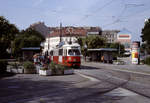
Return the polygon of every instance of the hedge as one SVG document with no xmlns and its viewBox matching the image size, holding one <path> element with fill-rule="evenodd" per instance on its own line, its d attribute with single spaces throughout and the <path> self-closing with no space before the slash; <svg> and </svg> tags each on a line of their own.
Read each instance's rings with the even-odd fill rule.
<svg viewBox="0 0 150 103">
<path fill-rule="evenodd" d="M 8 64 L 7 60 L 0 60 L 0 74 L 2 74 L 6 72 L 7 68 L 7 64 Z"/>
<path fill-rule="evenodd" d="M 150 57 L 147 57 L 145 60 L 145 64 L 150 65 Z"/>
</svg>

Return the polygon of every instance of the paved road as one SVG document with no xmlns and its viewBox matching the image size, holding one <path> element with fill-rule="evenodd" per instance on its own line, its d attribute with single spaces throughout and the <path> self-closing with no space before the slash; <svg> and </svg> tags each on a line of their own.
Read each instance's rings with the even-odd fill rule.
<svg viewBox="0 0 150 103">
<path fill-rule="evenodd" d="M 0 82 L 0 103 L 126 103 L 128 100 L 128 103 L 149 103 L 149 99 L 127 90 L 119 87 L 114 84 L 107 81 L 100 80 L 87 76 L 80 74 L 69 75 L 63 76 L 48 76 L 50 77 L 41 76 L 34 74 L 17 74 L 16 76 L 1 79 Z M 118 84 L 122 84 L 124 82 L 118 82 Z"/>
<path fill-rule="evenodd" d="M 81 69 L 77 69 L 75 74 L 74 75 L 56 76 L 40 76 L 37 74 L 18 74 L 11 77 L 0 79 L 0 103 L 128 103 L 150 103 L 150 99 L 148 98 L 150 93 L 149 85 L 150 84 L 146 82 L 149 81 L 149 75 L 138 74 L 136 73 L 132 73 L 132 71 L 126 72 L 122 71 L 118 71 L 121 69 L 114 67 L 116 66 L 111 65 L 96 63 L 83 63 Z"/>
<path fill-rule="evenodd" d="M 119 87 L 127 89 L 138 94 L 143 97 L 147 97 L 147 99 L 150 98 L 150 67 L 145 65 L 133 65 L 129 64 L 123 65 L 118 65 L 104 64 L 92 62 L 83 62 L 80 70 L 76 70 L 76 72 L 80 73 L 96 78 L 100 80 L 105 81 L 111 84 L 117 85 Z M 138 101 L 142 100 L 142 99 L 136 98 L 138 96 L 135 96 L 135 98 L 134 99 Z M 143 102 L 140 103 L 146 103 L 143 98 L 143 101 Z M 137 103 L 132 101 L 131 103 Z M 147 68 L 142 68 L 145 67 Z M 148 103 L 150 103 L 149 101 Z"/>
<path fill-rule="evenodd" d="M 110 96 L 102 95 L 104 94 L 114 89 L 115 89 L 115 85 L 104 82 L 99 80 L 95 80 L 90 78 L 84 77 L 83 75 L 79 74 L 60 76 L 48 76 L 48 77 L 36 75 L 37 74 L 17 74 L 16 76 L 1 79 L 0 82 L 0 103 L 88 103 L 86 102 L 93 103 L 100 103 L 98 102 L 105 103 L 110 103 L 111 101 L 115 101 L 114 96 L 108 95 Z M 119 99 L 123 97 L 122 96 L 117 98 Z"/>
</svg>

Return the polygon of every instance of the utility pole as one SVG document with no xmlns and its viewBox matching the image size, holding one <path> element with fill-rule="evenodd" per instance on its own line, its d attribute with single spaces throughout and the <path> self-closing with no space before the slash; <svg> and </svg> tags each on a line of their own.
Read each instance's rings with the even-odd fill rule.
<svg viewBox="0 0 150 103">
<path fill-rule="evenodd" d="M 48 51 L 49 49 L 49 40 L 50 36 L 48 34 Z"/>
<path fill-rule="evenodd" d="M 69 44 L 72 44 L 71 37 L 74 31 L 73 32 L 73 27 L 69 27 L 67 28 L 67 32 L 68 32 L 70 37 Z"/>
<path fill-rule="evenodd" d="M 119 44 L 119 56 L 120 54 L 120 42 Z"/>
<path fill-rule="evenodd" d="M 62 23 L 60 23 L 60 42 L 62 42 Z"/>
</svg>

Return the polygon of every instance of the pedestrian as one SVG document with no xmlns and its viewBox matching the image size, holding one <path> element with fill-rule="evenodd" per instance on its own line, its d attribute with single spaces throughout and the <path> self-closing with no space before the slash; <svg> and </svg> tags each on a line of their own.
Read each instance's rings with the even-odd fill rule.
<svg viewBox="0 0 150 103">
<path fill-rule="evenodd" d="M 37 58 L 38 58 L 37 54 L 34 54 L 33 56 L 33 60 L 34 64 L 37 64 Z"/>
</svg>

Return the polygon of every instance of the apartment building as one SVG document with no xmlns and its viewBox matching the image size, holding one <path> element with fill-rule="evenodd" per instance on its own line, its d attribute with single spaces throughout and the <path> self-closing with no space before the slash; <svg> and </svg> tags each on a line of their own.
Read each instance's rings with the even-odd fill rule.
<svg viewBox="0 0 150 103">
<path fill-rule="evenodd" d="M 102 37 L 106 38 L 108 44 L 109 43 L 113 43 L 117 42 L 117 37 L 119 30 L 103 30 L 101 34 Z"/>
<path fill-rule="evenodd" d="M 122 30 L 119 32 L 118 31 L 117 38 L 117 42 L 118 42 L 124 45 L 126 51 L 131 51 L 131 32 L 127 31 L 129 30 L 124 29 Z"/>
</svg>

